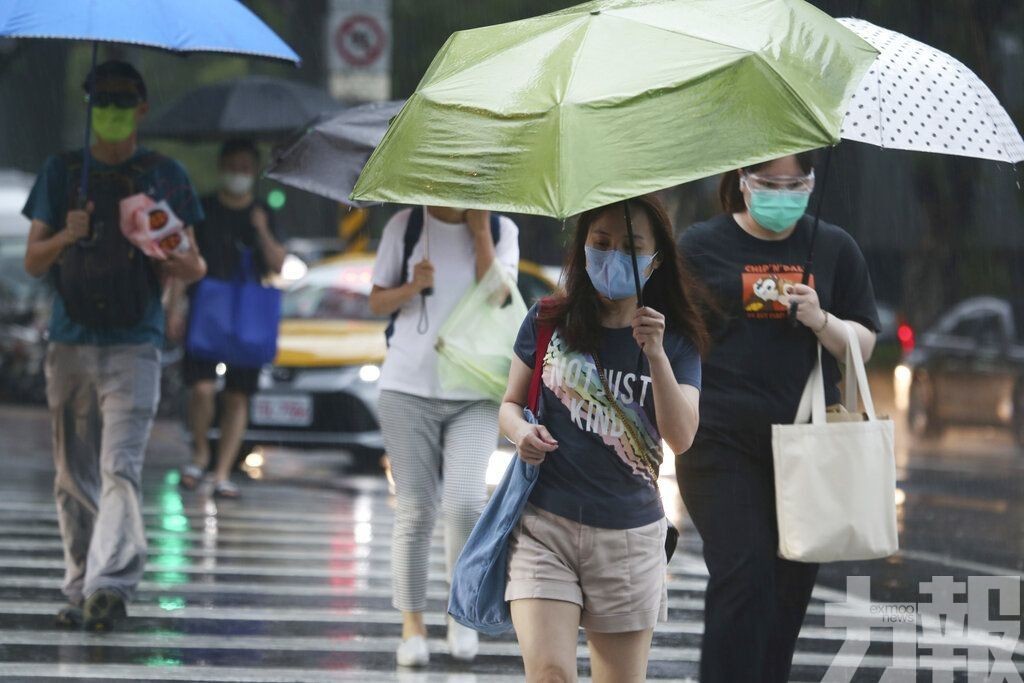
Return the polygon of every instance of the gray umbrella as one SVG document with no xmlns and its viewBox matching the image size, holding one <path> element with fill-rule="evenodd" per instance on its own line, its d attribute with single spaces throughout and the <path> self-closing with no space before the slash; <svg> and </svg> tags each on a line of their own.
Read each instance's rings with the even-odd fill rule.
<svg viewBox="0 0 1024 683">
<path fill-rule="evenodd" d="M 330 118 L 322 118 L 308 127 L 301 136 L 278 152 L 266 171 L 266 176 L 286 184 L 336 200 L 350 206 L 358 207 L 370 205 L 349 200 L 349 196 L 362 169 L 372 152 L 382 139 L 391 119 L 396 116 L 404 104 L 404 100 L 368 104 L 352 108 Z"/>
<path fill-rule="evenodd" d="M 273 137 L 288 134 L 319 115 L 341 109 L 343 105 L 332 99 L 326 91 L 296 81 L 266 76 L 246 76 L 199 87 L 188 92 L 147 119 L 141 127 L 141 132 L 148 136 L 189 140 L 213 140 L 236 136 L 261 137 Z"/>
</svg>

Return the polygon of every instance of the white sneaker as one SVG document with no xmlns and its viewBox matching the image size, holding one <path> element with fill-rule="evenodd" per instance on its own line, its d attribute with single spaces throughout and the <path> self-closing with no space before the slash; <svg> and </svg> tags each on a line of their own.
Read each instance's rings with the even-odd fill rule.
<svg viewBox="0 0 1024 683">
<path fill-rule="evenodd" d="M 479 647 L 478 633 L 473 630 L 458 623 L 449 616 L 448 621 L 447 640 L 450 656 L 457 660 L 469 662 L 473 660 L 478 653 Z"/>
<path fill-rule="evenodd" d="M 402 641 L 396 652 L 397 662 L 399 666 L 408 667 L 421 667 L 429 664 L 429 651 L 426 639 L 422 636 L 414 636 Z"/>
</svg>

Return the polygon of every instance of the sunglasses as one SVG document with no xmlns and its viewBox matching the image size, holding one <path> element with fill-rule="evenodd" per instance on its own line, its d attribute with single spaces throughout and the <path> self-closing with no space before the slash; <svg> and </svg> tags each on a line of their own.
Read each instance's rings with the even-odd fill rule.
<svg viewBox="0 0 1024 683">
<path fill-rule="evenodd" d="M 97 92 L 93 97 L 93 105 L 100 108 L 112 106 L 125 109 L 134 108 L 138 106 L 141 101 L 140 97 L 137 93 L 129 92 Z M 86 94 L 85 101 L 89 102 L 89 96 Z"/>
</svg>

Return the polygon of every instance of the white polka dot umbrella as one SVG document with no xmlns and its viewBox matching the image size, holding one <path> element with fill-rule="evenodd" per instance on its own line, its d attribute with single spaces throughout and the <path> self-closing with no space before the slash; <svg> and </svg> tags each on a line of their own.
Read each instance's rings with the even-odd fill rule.
<svg viewBox="0 0 1024 683">
<path fill-rule="evenodd" d="M 949 55 L 897 32 L 882 28 L 860 19 L 843 18 L 839 21 L 877 49 L 880 53 L 852 97 L 841 131 L 841 137 L 886 148 L 941 153 L 1016 163 L 1024 159 L 1024 141 L 1007 113 L 987 86 L 971 70 Z"/>
</svg>

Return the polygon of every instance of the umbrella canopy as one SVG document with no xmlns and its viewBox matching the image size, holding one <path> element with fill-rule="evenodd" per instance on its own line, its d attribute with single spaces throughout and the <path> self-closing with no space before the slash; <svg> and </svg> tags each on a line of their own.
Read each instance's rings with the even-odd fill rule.
<svg viewBox="0 0 1024 683">
<path fill-rule="evenodd" d="M 384 136 L 390 122 L 404 105 L 404 100 L 367 104 L 349 109 L 335 116 L 315 122 L 296 140 L 276 154 L 265 175 L 283 183 L 330 198 L 354 207 L 368 205 L 348 198 L 368 158 Z"/>
<path fill-rule="evenodd" d="M 236 0 L 49 0 L 6 0 L 0 7 L 0 37 L 80 40 L 93 42 L 90 74 L 95 73 L 99 42 L 124 43 L 181 52 L 213 52 L 284 60 L 299 65 L 301 61 L 296 53 L 254 14 Z M 90 156 L 87 152 L 90 143 L 94 82 L 90 77 L 90 94 L 84 135 L 83 158 L 78 201 L 83 208 L 87 204 Z"/>
<path fill-rule="evenodd" d="M 290 133 L 322 113 L 337 110 L 342 106 L 324 90 L 290 80 L 265 76 L 245 76 L 199 87 L 186 93 L 147 119 L 141 130 L 145 135 L 190 140 L 207 140 L 235 136 L 270 137 Z"/>
<path fill-rule="evenodd" d="M 496 209 L 561 217 L 737 167 L 837 142 L 847 99 L 877 54 L 869 44 L 803 0 L 599 0 L 545 16 L 453 34 L 438 54 L 417 89 L 365 167 L 353 194 L 353 199 Z"/>
<path fill-rule="evenodd" d="M 300 64 L 300 57 L 252 12 L 236 0 L 5 0 L 0 6 L 0 36 L 12 38 L 41 38 L 123 43 L 180 52 L 213 52 L 284 60 Z"/>
<path fill-rule="evenodd" d="M 882 28 L 860 19 L 843 18 L 838 20 L 874 46 L 880 54 L 853 95 L 842 128 L 842 137 L 886 148 L 940 153 L 1011 162 L 1024 161 L 1024 140 L 1004 108 L 980 78 L 952 56 L 897 32 Z"/>
</svg>

